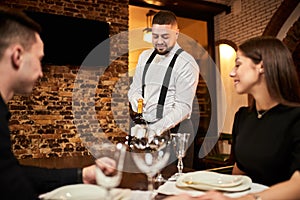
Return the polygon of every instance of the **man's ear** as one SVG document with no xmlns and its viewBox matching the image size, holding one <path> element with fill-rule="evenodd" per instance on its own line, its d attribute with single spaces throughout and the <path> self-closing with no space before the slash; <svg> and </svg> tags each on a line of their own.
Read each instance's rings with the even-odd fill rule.
<svg viewBox="0 0 300 200">
<path fill-rule="evenodd" d="M 176 38 L 178 38 L 179 34 L 179 29 L 176 29 Z"/>
<path fill-rule="evenodd" d="M 19 69 L 20 66 L 23 58 L 23 54 L 24 50 L 22 47 L 23 46 L 17 45 L 16 44 L 13 48 L 11 56 L 12 66 L 13 64 L 14 68 Z"/>
</svg>

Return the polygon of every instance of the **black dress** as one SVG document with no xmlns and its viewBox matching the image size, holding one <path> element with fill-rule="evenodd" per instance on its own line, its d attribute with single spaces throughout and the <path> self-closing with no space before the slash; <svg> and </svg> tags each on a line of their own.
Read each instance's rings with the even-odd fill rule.
<svg viewBox="0 0 300 200">
<path fill-rule="evenodd" d="M 285 180 L 289 179 L 294 171 L 300 169 L 300 107 L 288 107 L 280 104 L 268 110 L 259 120 L 256 110 L 254 108 L 251 112 L 248 107 L 241 107 L 235 116 L 233 128 L 233 143 L 232 147 L 234 157 L 238 167 L 247 174 L 251 178 L 253 182 L 264 184 L 269 186 Z"/>
<path fill-rule="evenodd" d="M 66 184 L 72 184 L 77 183 L 82 180 L 78 176 L 78 170 L 82 169 L 50 169 L 34 167 L 25 166 L 21 166 L 11 150 L 10 132 L 9 130 L 8 123 L 10 116 L 7 106 L 0 95 L 0 192 L 2 200 L 29 200 L 38 199 L 38 194 L 46 192 Z"/>
</svg>

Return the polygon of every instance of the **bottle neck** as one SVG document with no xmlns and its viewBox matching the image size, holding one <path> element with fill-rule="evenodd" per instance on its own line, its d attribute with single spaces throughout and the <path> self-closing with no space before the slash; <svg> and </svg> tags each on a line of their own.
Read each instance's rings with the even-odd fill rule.
<svg viewBox="0 0 300 200">
<path fill-rule="evenodd" d="M 138 102 L 137 112 L 135 117 L 134 120 L 135 124 L 146 124 L 146 122 L 143 117 L 143 99 L 139 99 Z"/>
<path fill-rule="evenodd" d="M 137 112 L 138 114 L 142 114 L 143 110 L 143 99 L 139 99 L 138 102 Z"/>
</svg>

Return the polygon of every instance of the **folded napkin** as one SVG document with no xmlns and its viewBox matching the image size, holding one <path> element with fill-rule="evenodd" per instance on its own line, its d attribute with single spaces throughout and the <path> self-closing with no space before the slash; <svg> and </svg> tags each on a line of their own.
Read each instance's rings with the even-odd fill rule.
<svg viewBox="0 0 300 200">
<path fill-rule="evenodd" d="M 197 190 L 190 188 L 181 188 L 177 187 L 174 181 L 167 181 L 157 189 L 157 192 L 162 194 L 169 195 L 174 195 L 186 193 L 192 196 L 198 196 L 204 194 L 205 192 Z"/>
<path fill-rule="evenodd" d="M 139 200 L 150 199 L 152 193 L 151 192 L 151 191 L 134 190 L 133 190 L 131 193 L 130 198 L 130 200 Z"/>
<path fill-rule="evenodd" d="M 172 181 L 167 181 L 167 182 L 160 186 L 157 191 L 159 193 L 167 195 L 173 195 L 184 194 L 182 193 L 188 194 L 194 197 L 203 195 L 205 192 L 206 191 L 202 191 L 191 188 L 180 188 L 176 186 L 176 182 Z M 242 196 L 247 194 L 250 193 L 260 192 L 268 188 L 269 187 L 260 184 L 254 183 L 252 183 L 250 189 L 245 191 L 237 192 L 224 192 L 224 195 L 230 197 L 234 198 Z"/>
<path fill-rule="evenodd" d="M 100 186 L 89 184 L 76 184 L 72 185 L 69 185 L 60 187 L 47 193 L 43 194 L 42 194 L 38 197 L 42 200 L 97 200 L 105 198 L 107 194 L 105 189 Z M 131 190 L 129 189 L 125 189 L 115 188 L 111 190 L 111 192 L 112 200 L 130 200 L 131 198 Z"/>
<path fill-rule="evenodd" d="M 227 192 L 239 192 L 249 190 L 253 181 L 247 176 L 242 175 L 236 176 L 238 175 L 230 175 L 207 171 L 194 171 L 196 172 L 192 172 L 186 173 L 180 176 L 176 181 L 176 186 L 182 188 L 192 188 L 196 190 L 206 191 L 209 190 L 217 190 Z"/>
</svg>

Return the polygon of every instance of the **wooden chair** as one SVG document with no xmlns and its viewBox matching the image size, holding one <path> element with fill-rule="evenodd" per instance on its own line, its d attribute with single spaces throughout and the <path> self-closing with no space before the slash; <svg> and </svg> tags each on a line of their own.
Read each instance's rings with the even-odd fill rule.
<svg viewBox="0 0 300 200">
<path fill-rule="evenodd" d="M 233 164 L 230 160 L 230 155 L 232 138 L 231 134 L 227 133 L 221 133 L 219 137 L 203 137 L 198 141 L 196 142 L 201 143 L 201 150 L 203 155 L 206 155 L 202 158 L 199 158 L 198 162 L 201 162 L 203 170 L 216 171 L 217 171 L 221 173 L 231 174 L 232 168 L 233 168 Z"/>
</svg>

